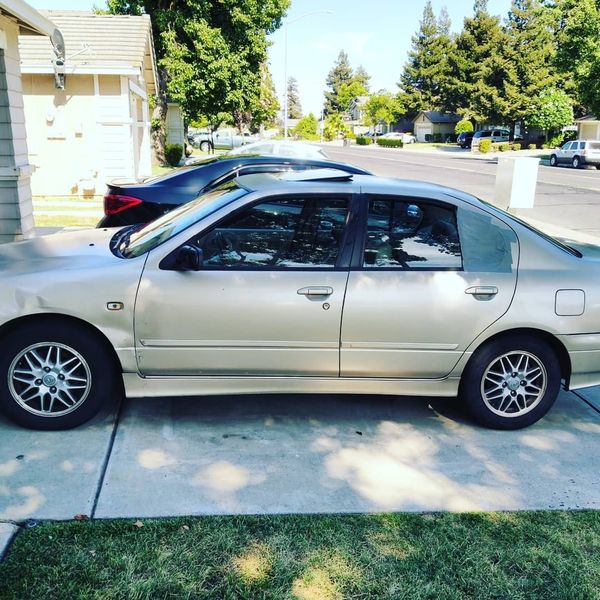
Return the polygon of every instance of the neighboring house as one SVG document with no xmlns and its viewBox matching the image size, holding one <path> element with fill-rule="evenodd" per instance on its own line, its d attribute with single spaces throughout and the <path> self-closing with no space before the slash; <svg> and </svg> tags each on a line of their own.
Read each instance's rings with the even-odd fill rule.
<svg viewBox="0 0 600 600">
<path fill-rule="evenodd" d="M 31 168 L 28 161 L 28 155 L 22 93 L 18 36 L 52 36 L 56 52 L 47 37 L 39 37 L 47 43 L 46 63 L 52 68 L 52 60 L 62 55 L 60 45 L 61 39 L 60 32 L 53 23 L 31 7 L 22 0 L 0 0 L 0 243 L 7 242 L 30 237 L 33 233 L 33 213 L 31 197 L 30 180 Z"/>
<path fill-rule="evenodd" d="M 150 16 L 101 15 L 77 11 L 49 11 L 43 13 L 61 29 L 67 50 L 66 65 L 64 72 L 64 90 L 56 88 L 52 67 L 48 59 L 51 44 L 44 38 L 20 37 L 21 65 L 30 159 L 36 168 L 31 179 L 33 195 L 60 196 L 75 194 L 87 197 L 104 193 L 106 181 L 116 179 L 134 179 L 151 175 L 151 142 L 149 98 L 156 94 L 157 74 Z"/>
<path fill-rule="evenodd" d="M 456 114 L 437 111 L 421 111 L 413 121 L 414 129 L 414 134 L 418 142 L 425 142 L 431 138 L 425 136 L 432 136 L 431 140 L 436 134 L 441 135 L 443 140 L 448 134 L 454 134 L 454 130 L 457 122 L 462 118 Z"/>
<path fill-rule="evenodd" d="M 365 95 L 354 98 L 351 102 L 348 110 L 348 114 L 352 122 L 356 122 L 358 124 L 362 124 L 364 117 L 364 108 L 370 97 Z"/>
<path fill-rule="evenodd" d="M 578 129 L 578 138 L 585 140 L 600 140 L 600 120 L 598 117 L 591 115 L 587 115 L 575 121 Z"/>
</svg>

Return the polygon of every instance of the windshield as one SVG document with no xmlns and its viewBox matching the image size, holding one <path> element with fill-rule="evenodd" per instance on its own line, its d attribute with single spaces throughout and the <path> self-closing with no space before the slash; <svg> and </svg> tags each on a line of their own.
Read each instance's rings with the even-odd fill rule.
<svg viewBox="0 0 600 600">
<path fill-rule="evenodd" d="M 247 190 L 240 187 L 232 180 L 216 189 L 203 194 L 196 199 L 139 228 L 121 230 L 116 235 L 120 237 L 115 249 L 118 254 L 125 258 L 134 258 L 150 251 L 172 238 L 195 223 L 218 210 L 233 201 L 246 194 Z"/>
</svg>

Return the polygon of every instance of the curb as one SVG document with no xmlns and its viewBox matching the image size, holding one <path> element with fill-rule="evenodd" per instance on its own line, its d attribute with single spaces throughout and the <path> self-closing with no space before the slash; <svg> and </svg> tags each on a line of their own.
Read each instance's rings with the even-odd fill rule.
<svg viewBox="0 0 600 600">
<path fill-rule="evenodd" d="M 20 528 L 12 523 L 6 522 L 0 522 L 0 563 L 5 555 L 14 537 Z"/>
</svg>

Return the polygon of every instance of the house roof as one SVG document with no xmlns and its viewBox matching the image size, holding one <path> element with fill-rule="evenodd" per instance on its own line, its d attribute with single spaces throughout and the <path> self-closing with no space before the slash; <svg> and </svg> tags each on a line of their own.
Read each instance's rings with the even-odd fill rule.
<svg viewBox="0 0 600 600">
<path fill-rule="evenodd" d="M 21 29 L 21 34 L 45 35 L 51 37 L 54 33 L 56 29 L 55 24 L 32 7 L 23 0 L 0 0 L 0 14 L 4 13 L 15 18 Z"/>
<path fill-rule="evenodd" d="M 587 115 L 585 116 L 575 120 L 576 123 L 583 122 L 599 122 L 600 118 L 599 118 L 594 115 Z"/>
<path fill-rule="evenodd" d="M 460 116 L 453 113 L 450 113 L 438 111 L 422 111 L 416 116 L 415 120 L 422 114 L 426 116 L 432 123 L 440 124 L 447 123 L 457 123 L 461 118 Z"/>
<path fill-rule="evenodd" d="M 63 34 L 66 49 L 65 74 L 113 73 L 118 74 L 135 74 L 141 71 L 151 93 L 155 92 L 157 76 L 150 17 L 146 15 L 137 16 L 123 15 L 100 15 L 85 11 L 56 11 L 40 11 L 44 16 L 52 20 Z M 22 73 L 54 73 L 51 63 L 52 49 L 48 39 L 28 36 L 21 36 L 19 40 Z"/>
</svg>

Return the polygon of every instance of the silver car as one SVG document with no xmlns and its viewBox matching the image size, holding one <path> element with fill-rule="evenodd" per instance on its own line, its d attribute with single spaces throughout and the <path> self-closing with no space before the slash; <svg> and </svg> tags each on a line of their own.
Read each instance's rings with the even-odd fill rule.
<svg viewBox="0 0 600 600">
<path fill-rule="evenodd" d="M 580 168 L 590 164 L 600 170 L 600 140 L 575 140 L 565 143 L 562 147 L 554 149 L 550 157 L 550 166 L 556 166 L 563 164 L 568 164 L 575 168 Z"/>
<path fill-rule="evenodd" d="M 442 396 L 462 401 L 481 425 L 503 429 L 517 429 L 534 423 L 550 409 L 562 385 L 570 390 L 600 383 L 600 247 L 565 244 L 534 230 L 513 217 L 463 192 L 430 184 L 362 176 L 327 170 L 282 176 L 248 175 L 210 192 L 143 227 L 66 232 L 4 246 L 0 250 L 0 408 L 18 424 L 39 429 L 69 428 L 86 421 L 122 390 L 129 397 L 262 393 L 334 393 Z"/>
</svg>

